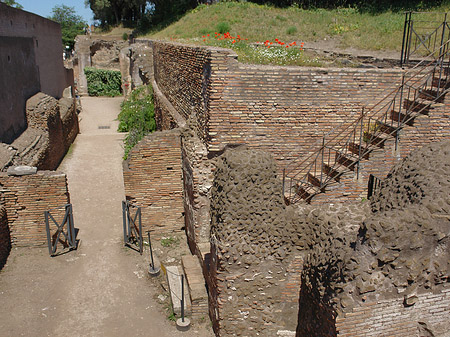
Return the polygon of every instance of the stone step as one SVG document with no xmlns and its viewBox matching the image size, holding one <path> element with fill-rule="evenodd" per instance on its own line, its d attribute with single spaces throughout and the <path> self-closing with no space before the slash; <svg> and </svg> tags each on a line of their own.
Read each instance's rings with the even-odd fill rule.
<svg viewBox="0 0 450 337">
<path fill-rule="evenodd" d="M 356 143 L 350 142 L 348 146 L 349 151 L 354 154 L 358 156 L 359 156 L 360 152 L 360 145 Z M 368 153 L 370 152 L 363 153 L 361 152 L 362 158 L 367 159 L 369 159 L 370 154 Z M 361 146 L 361 151 L 363 151 L 364 150 L 364 146 Z"/>
<path fill-rule="evenodd" d="M 407 125 L 412 126 L 414 125 L 414 117 L 392 110 L 390 114 L 390 118 L 395 122 L 399 122 Z"/>
<path fill-rule="evenodd" d="M 328 165 L 324 163 L 322 167 L 323 172 L 333 179 L 337 182 L 341 181 L 340 180 L 340 176 L 342 175 L 342 173 Z"/>
<path fill-rule="evenodd" d="M 381 130 L 380 131 L 392 136 L 395 137 L 398 131 L 397 131 L 395 127 L 379 121 L 377 121 L 376 124 L 377 130 Z"/>
<path fill-rule="evenodd" d="M 365 133 L 364 138 L 364 142 L 369 143 L 369 141 L 371 145 L 374 145 L 380 148 L 384 148 L 386 138 L 382 138 L 373 134 L 369 133 Z"/>
<path fill-rule="evenodd" d="M 356 163 L 357 160 L 355 158 L 349 157 L 341 153 L 337 152 L 336 153 L 336 162 L 342 165 L 347 167 L 349 170 L 354 171 L 354 170 Z"/>
<path fill-rule="evenodd" d="M 192 312 L 192 316 L 201 317 L 208 317 L 208 295 L 206 290 L 205 281 L 203 275 L 202 269 L 199 261 L 197 257 L 193 255 L 186 255 L 181 257 L 183 271 L 186 276 L 187 284 L 188 284 L 191 304 Z"/>
<path fill-rule="evenodd" d="M 413 100 L 405 99 L 403 103 L 403 107 L 408 111 L 418 112 L 419 113 L 424 115 L 428 115 L 431 108 L 429 104 L 427 103 L 421 103 Z"/>
<path fill-rule="evenodd" d="M 162 269 L 165 271 L 169 288 L 170 297 L 174 314 L 180 317 L 181 313 L 181 302 L 182 292 L 181 277 L 182 273 L 178 266 L 168 266 Z M 191 315 L 191 303 L 189 293 L 189 289 L 185 276 L 184 281 L 184 312 L 185 316 Z"/>
</svg>

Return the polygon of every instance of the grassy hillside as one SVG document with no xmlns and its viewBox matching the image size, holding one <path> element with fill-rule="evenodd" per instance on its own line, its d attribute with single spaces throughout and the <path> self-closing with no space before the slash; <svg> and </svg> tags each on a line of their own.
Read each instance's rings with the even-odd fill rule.
<svg viewBox="0 0 450 337">
<path fill-rule="evenodd" d="M 241 58 L 248 54 L 249 43 L 271 41 L 273 43 L 267 47 L 283 47 L 292 42 L 296 42 L 298 52 L 295 58 L 303 57 L 303 62 L 306 58 L 300 47 L 302 41 L 306 49 L 309 42 L 320 41 L 325 44 L 330 40 L 339 47 L 344 48 L 350 47 L 365 50 L 384 50 L 399 51 L 401 47 L 404 19 L 404 12 L 388 12 L 376 14 L 362 13 L 354 9 L 324 10 L 326 9 L 306 10 L 294 7 L 282 9 L 245 2 L 221 2 L 214 5 L 202 5 L 185 15 L 178 21 L 162 30 L 151 32 L 147 37 L 162 39 L 173 39 L 191 43 L 231 47 L 237 51 Z M 434 13 L 447 11 L 450 7 L 449 3 L 433 9 L 433 13 L 421 14 L 426 19 L 442 20 L 442 14 Z M 217 39 L 215 33 L 224 33 L 229 31 L 231 38 Z M 255 56 L 250 56 L 249 62 L 264 63 L 284 63 L 282 62 L 259 62 L 251 59 Z M 287 64 L 301 64 L 302 62 L 291 62 L 288 59 Z M 281 45 L 278 41 L 282 41 L 285 45 Z M 287 54 L 287 50 L 282 53 Z"/>
</svg>

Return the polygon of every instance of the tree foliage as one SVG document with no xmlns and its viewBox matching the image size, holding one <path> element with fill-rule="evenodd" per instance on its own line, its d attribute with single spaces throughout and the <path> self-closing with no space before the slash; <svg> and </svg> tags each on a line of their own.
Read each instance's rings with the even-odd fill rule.
<svg viewBox="0 0 450 337">
<path fill-rule="evenodd" d="M 99 20 L 102 26 L 113 25 L 117 25 L 121 23 L 136 24 L 145 14 L 148 1 L 144 0 L 85 0 L 85 6 L 90 7 L 94 14 L 94 19 Z"/>
<path fill-rule="evenodd" d="M 6 5 L 20 9 L 23 9 L 23 6 L 15 1 L 16 0 L 2 0 L 4 1 L 0 1 L 1 2 L 5 3 Z"/>
<path fill-rule="evenodd" d="M 188 10 L 196 7 L 200 3 L 212 0 L 153 0 L 149 1 L 145 0 L 85 0 L 86 7 L 90 7 L 94 14 L 94 19 L 99 20 L 102 26 L 115 25 L 122 23 L 126 25 L 135 27 L 144 25 L 157 24 L 164 22 L 170 22 L 177 18 Z"/>
<path fill-rule="evenodd" d="M 52 15 L 48 18 L 57 22 L 61 25 L 63 49 L 65 49 L 67 45 L 71 51 L 74 46 L 74 40 L 76 36 L 84 33 L 84 30 L 87 24 L 82 17 L 76 14 L 75 8 L 63 5 L 56 5 L 52 10 Z"/>
</svg>

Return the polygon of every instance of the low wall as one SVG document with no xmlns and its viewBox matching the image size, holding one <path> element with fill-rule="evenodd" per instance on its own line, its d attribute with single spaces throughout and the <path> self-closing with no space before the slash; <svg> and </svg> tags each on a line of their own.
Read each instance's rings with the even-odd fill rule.
<svg viewBox="0 0 450 337">
<path fill-rule="evenodd" d="M 48 171 L 38 171 L 38 174 L 23 176 L 8 176 L 5 172 L 0 172 L 0 188 L 2 189 L 4 200 L 4 204 L 7 214 L 12 244 L 16 246 L 41 246 L 47 244 L 47 240 L 45 226 L 44 212 L 53 208 L 60 207 L 70 202 L 66 176 L 65 174 Z M 60 212 L 52 212 L 56 219 L 62 220 L 64 209 Z"/>
<path fill-rule="evenodd" d="M 6 210 L 1 204 L 0 206 L 0 270 L 1 270 L 6 262 L 7 258 L 8 258 L 11 247 L 11 243 L 10 232 L 7 217 Z"/>
<path fill-rule="evenodd" d="M 76 137 L 79 131 L 78 116 L 75 109 L 75 101 L 71 98 L 61 98 L 59 101 L 52 97 L 42 93 L 39 93 L 28 99 L 26 112 L 28 127 L 10 146 L 4 147 L 4 158 L 0 158 L 0 171 L 6 171 L 9 166 L 15 166 L 22 165 L 35 166 L 41 170 L 52 170 L 56 169 Z"/>
<path fill-rule="evenodd" d="M 124 181 L 126 198 L 134 205 L 141 206 L 143 231 L 151 230 L 154 236 L 159 237 L 173 233 L 181 230 L 184 224 L 183 213 L 184 215 L 183 202 L 180 133 L 179 129 L 161 132 L 155 132 L 142 139 L 130 152 L 127 159 L 124 163 Z"/>
</svg>

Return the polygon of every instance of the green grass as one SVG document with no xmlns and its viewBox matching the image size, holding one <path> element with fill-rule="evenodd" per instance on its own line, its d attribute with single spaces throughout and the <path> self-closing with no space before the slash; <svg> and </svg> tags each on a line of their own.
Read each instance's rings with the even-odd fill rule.
<svg viewBox="0 0 450 337">
<path fill-rule="evenodd" d="M 174 245 L 178 244 L 179 240 L 179 238 L 173 237 L 165 237 L 167 238 L 162 238 L 160 242 L 163 247 L 172 247 L 170 246 Z"/>
<path fill-rule="evenodd" d="M 297 7 L 279 8 L 247 2 L 220 2 L 213 5 L 201 5 L 185 15 L 178 21 L 162 30 L 150 32 L 147 37 L 159 39 L 174 39 L 189 43 L 211 45 L 217 45 L 235 49 L 241 62 L 279 64 L 283 62 L 267 61 L 277 57 L 261 58 L 265 61 L 259 62 L 260 57 L 248 46 L 254 42 L 273 41 L 277 38 L 286 43 L 296 41 L 298 45 L 303 41 L 308 48 L 308 42 L 334 40 L 343 48 L 349 47 L 365 50 L 371 50 L 400 51 L 403 32 L 404 18 L 403 12 L 396 12 L 388 11 L 376 14 L 360 11 L 350 8 L 331 10 L 322 9 L 306 10 Z M 239 35 L 246 40 L 239 44 L 222 43 L 210 37 L 205 40 L 202 36 L 212 35 L 216 32 L 223 33 L 224 29 L 234 36 Z M 296 56 L 298 61 L 292 62 L 292 57 L 282 56 L 289 61 L 285 64 L 313 65 L 320 62 L 310 58 L 304 52 Z M 442 20 L 442 15 L 430 12 L 420 16 L 429 20 Z M 442 12 L 450 9 L 448 0 L 445 5 L 431 9 L 435 12 Z"/>
</svg>

